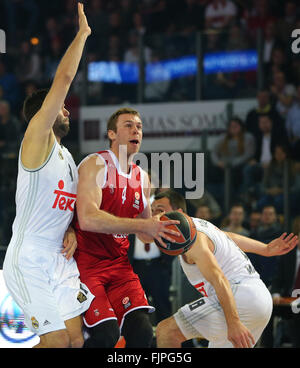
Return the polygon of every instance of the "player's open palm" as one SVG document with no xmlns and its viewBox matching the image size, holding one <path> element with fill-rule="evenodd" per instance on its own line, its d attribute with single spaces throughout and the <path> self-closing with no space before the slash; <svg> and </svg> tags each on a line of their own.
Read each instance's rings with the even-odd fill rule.
<svg viewBox="0 0 300 368">
<path fill-rule="evenodd" d="M 87 35 L 88 37 L 91 33 L 91 29 L 88 24 L 86 16 L 84 12 L 84 8 L 83 4 L 79 2 L 78 4 L 78 8 L 79 26 L 79 31 Z"/>
<path fill-rule="evenodd" d="M 149 228 L 147 232 L 147 233 L 159 242 L 163 247 L 167 248 L 167 246 L 163 240 L 164 239 L 168 240 L 169 241 L 173 242 L 177 241 L 173 239 L 174 238 L 168 235 L 176 236 L 180 236 L 179 232 L 171 229 L 169 225 L 173 225 L 180 224 L 180 221 L 176 220 L 159 221 L 162 215 L 163 217 L 164 213 L 165 212 L 163 212 L 154 216 L 149 219 Z"/>
<path fill-rule="evenodd" d="M 298 236 L 292 233 L 288 235 L 285 231 L 280 237 L 275 239 L 268 244 L 267 247 L 267 252 L 266 256 L 279 256 L 287 253 L 293 249 L 298 243 Z"/>
<path fill-rule="evenodd" d="M 255 345 L 255 341 L 253 336 L 249 330 L 239 321 L 235 323 L 228 327 L 228 340 L 233 344 L 234 348 L 250 348 L 254 346 Z"/>
</svg>

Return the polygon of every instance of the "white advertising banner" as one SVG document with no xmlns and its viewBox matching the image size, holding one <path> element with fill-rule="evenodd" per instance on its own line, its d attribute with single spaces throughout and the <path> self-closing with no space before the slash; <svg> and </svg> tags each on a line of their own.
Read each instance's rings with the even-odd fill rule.
<svg viewBox="0 0 300 368">
<path fill-rule="evenodd" d="M 219 134 L 225 131 L 229 116 L 232 112 L 244 118 L 246 113 L 255 106 L 256 101 L 252 99 L 247 100 L 225 101 L 186 102 L 131 105 L 129 106 L 136 109 L 141 113 L 143 124 L 143 140 L 141 152 L 200 152 L 203 147 L 203 141 L 204 133 L 207 133 L 207 147 L 210 148 Z M 115 106 L 85 106 L 80 109 L 80 145 L 81 153 L 86 154 L 109 148 L 106 136 L 106 127 L 108 119 L 112 113 L 121 107 L 120 105 Z"/>
</svg>

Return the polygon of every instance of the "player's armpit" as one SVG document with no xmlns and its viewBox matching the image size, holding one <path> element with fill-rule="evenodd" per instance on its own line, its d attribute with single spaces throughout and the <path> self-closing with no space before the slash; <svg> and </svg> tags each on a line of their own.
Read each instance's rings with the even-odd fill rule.
<svg viewBox="0 0 300 368">
<path fill-rule="evenodd" d="M 55 141 L 55 137 L 53 131 L 44 132 L 44 134 L 38 133 L 35 130 L 34 133 L 31 129 L 27 129 L 22 143 L 21 158 L 22 165 L 27 169 L 33 170 L 38 168 L 42 166 L 46 161 L 50 154 L 53 148 Z"/>
</svg>

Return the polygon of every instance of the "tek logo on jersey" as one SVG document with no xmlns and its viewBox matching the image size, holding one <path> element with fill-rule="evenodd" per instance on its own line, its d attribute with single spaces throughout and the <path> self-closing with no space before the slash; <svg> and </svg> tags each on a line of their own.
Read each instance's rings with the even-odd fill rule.
<svg viewBox="0 0 300 368">
<path fill-rule="evenodd" d="M 202 296 L 207 297 L 208 297 L 208 296 L 204 287 L 204 282 L 200 282 L 202 283 L 199 283 L 195 285 L 194 286 Z"/>
<path fill-rule="evenodd" d="M 58 182 L 58 186 L 59 190 L 54 190 L 54 194 L 56 194 L 56 198 L 55 199 L 52 207 L 53 209 L 57 208 L 60 210 L 65 211 L 69 210 L 72 212 L 74 211 L 74 207 L 76 199 L 76 194 L 66 192 L 62 190 L 64 187 L 64 182 L 65 181 L 61 180 Z"/>
</svg>

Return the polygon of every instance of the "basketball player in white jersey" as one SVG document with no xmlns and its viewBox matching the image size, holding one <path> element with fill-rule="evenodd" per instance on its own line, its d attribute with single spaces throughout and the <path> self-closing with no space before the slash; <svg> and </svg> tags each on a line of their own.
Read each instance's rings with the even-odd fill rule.
<svg viewBox="0 0 300 368">
<path fill-rule="evenodd" d="M 284 234 L 267 244 L 233 233 L 225 233 L 209 222 L 198 218 L 192 218 L 196 226 L 197 232 L 197 239 L 190 249 L 184 254 L 179 256 L 180 263 L 189 281 L 199 292 L 201 298 L 180 308 L 173 316 L 162 321 L 158 325 L 156 330 L 157 348 L 180 348 L 182 342 L 193 338 L 204 338 L 209 341 L 209 347 L 220 348 L 230 347 L 243 348 L 253 347 L 257 342 L 269 320 L 272 312 L 272 297 L 244 252 L 256 253 L 268 257 L 286 254 L 295 247 L 298 242 L 298 237 L 293 234 Z M 167 206 L 162 200 L 164 192 L 156 196 L 152 206 L 154 210 L 163 204 L 165 206 L 160 210 L 173 211 L 171 205 Z"/>
<path fill-rule="evenodd" d="M 26 326 L 40 337 L 40 343 L 35 347 L 81 347 L 83 343 L 81 314 L 88 308 L 93 298 L 87 287 L 80 282 L 78 268 L 72 256 L 76 247 L 76 238 L 69 226 L 73 217 L 78 178 L 76 165 L 69 151 L 61 145 L 61 140 L 69 130 L 69 114 L 64 105 L 64 101 L 77 71 L 85 43 L 91 32 L 85 16 L 82 3 L 78 3 L 79 30 L 58 66 L 50 91 L 40 90 L 24 101 L 24 116 L 29 123 L 20 148 L 16 197 L 16 215 L 13 225 L 13 234 L 6 254 L 3 268 L 5 281 L 10 294 L 23 311 Z"/>
</svg>

